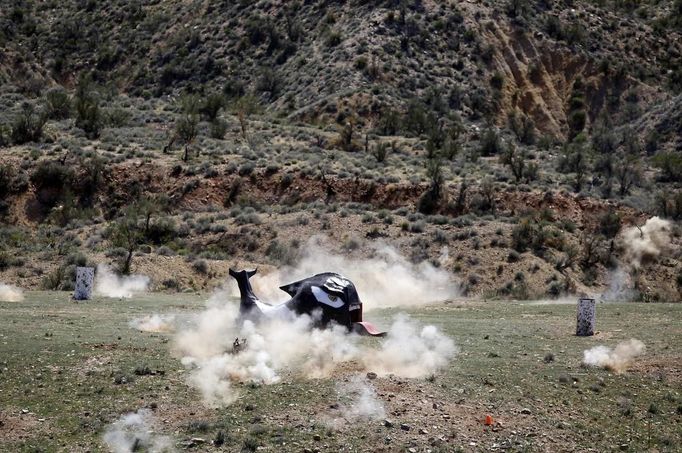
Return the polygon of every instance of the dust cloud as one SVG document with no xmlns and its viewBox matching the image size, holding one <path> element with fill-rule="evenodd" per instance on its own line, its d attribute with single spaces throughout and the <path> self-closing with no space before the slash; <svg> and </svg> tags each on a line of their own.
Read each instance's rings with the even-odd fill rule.
<svg viewBox="0 0 682 453">
<path fill-rule="evenodd" d="M 147 451 L 153 453 L 171 452 L 175 451 L 171 438 L 166 436 L 155 434 L 152 428 L 154 421 L 151 411 L 145 409 L 141 409 L 136 412 L 127 414 L 123 416 L 108 427 L 103 437 L 106 446 L 114 453 L 128 453 L 136 451 Z"/>
<path fill-rule="evenodd" d="M 405 316 L 397 316 L 385 339 L 363 342 L 358 335 L 348 333 L 345 327 L 336 325 L 323 329 L 313 327 L 315 321 L 307 315 L 267 319 L 257 324 L 247 320 L 240 325 L 238 321 L 238 306 L 234 304 L 217 305 L 213 300 L 206 310 L 198 315 L 193 325 L 177 333 L 173 352 L 189 370 L 188 383 L 200 391 L 206 404 L 212 408 L 232 404 L 239 396 L 237 383 L 246 382 L 267 385 L 280 382 L 284 373 L 306 379 L 330 377 L 340 363 L 353 362 L 367 370 L 381 375 L 392 374 L 403 377 L 417 377 L 430 375 L 447 366 L 458 350 L 452 341 L 434 326 L 421 326 Z"/>
<path fill-rule="evenodd" d="M 146 292 L 150 281 L 148 277 L 140 275 L 120 276 L 116 275 L 110 267 L 103 264 L 98 264 L 95 280 L 95 293 L 102 296 L 113 298 L 131 298 L 135 292 Z"/>
<path fill-rule="evenodd" d="M 291 267 L 284 267 L 275 272 L 262 276 L 258 274 L 251 280 L 255 293 L 265 301 L 275 303 L 283 300 L 283 293 L 277 287 L 313 275 L 322 271 L 338 273 L 346 277 L 354 283 L 362 301 L 364 310 L 393 307 L 414 306 L 444 301 L 461 295 L 460 287 L 452 279 L 451 274 L 425 261 L 415 265 L 388 244 L 373 244 L 373 258 L 352 259 L 326 251 L 323 238 L 315 237 L 302 247 L 302 256 L 298 263 Z M 238 295 L 235 284 L 232 295 Z"/>
<path fill-rule="evenodd" d="M 339 429 L 348 426 L 348 423 L 359 423 L 376 420 L 380 420 L 384 418 L 386 414 L 385 408 L 383 402 L 379 399 L 375 390 L 369 381 L 360 375 L 356 375 L 346 381 L 337 383 L 335 388 L 337 396 L 339 402 L 331 413 L 323 418 L 323 423 L 330 428 Z"/>
<path fill-rule="evenodd" d="M 449 361 L 458 351 L 453 341 L 433 325 L 429 325 L 421 327 L 405 315 L 401 314 L 396 317 L 388 332 L 386 339 L 378 349 L 364 351 L 361 359 L 367 368 L 381 375 L 393 374 L 409 378 L 416 378 L 429 376 L 446 366 Z"/>
<path fill-rule="evenodd" d="M 0 283 L 0 301 L 5 302 L 18 302 L 23 301 L 24 298 L 22 289 L 18 287 L 11 285 Z"/>
<path fill-rule="evenodd" d="M 174 324 L 175 320 L 175 315 L 164 315 L 154 314 L 139 318 L 134 319 L 129 322 L 129 326 L 134 329 L 145 332 L 156 332 L 160 333 L 165 332 L 171 332 L 176 329 Z"/>
<path fill-rule="evenodd" d="M 622 373 L 633 361 L 637 357 L 641 355 L 645 352 L 645 347 L 644 343 L 636 339 L 629 339 L 631 340 L 621 342 L 613 349 L 606 346 L 600 345 L 584 351 L 583 363 L 588 366 L 600 367 L 618 373 Z"/>
</svg>

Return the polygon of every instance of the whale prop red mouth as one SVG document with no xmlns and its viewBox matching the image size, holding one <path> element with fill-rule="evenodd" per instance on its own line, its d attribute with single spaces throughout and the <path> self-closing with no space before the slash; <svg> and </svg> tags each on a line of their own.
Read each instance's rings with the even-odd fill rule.
<svg viewBox="0 0 682 453">
<path fill-rule="evenodd" d="M 367 336 L 384 337 L 387 333 L 381 331 L 375 326 L 370 322 L 364 321 L 362 322 L 356 322 L 352 323 L 352 331 L 360 335 Z"/>
<path fill-rule="evenodd" d="M 229 273 L 237 281 L 240 291 L 241 298 L 240 307 L 240 319 L 249 319 L 255 321 L 263 317 L 270 317 L 283 313 L 293 313 L 297 315 L 308 315 L 315 319 L 318 326 L 325 327 L 330 324 L 337 324 L 345 326 L 348 330 L 362 335 L 377 336 L 386 335 L 371 323 L 363 320 L 362 302 L 353 283 L 341 275 L 334 273 L 322 273 L 279 287 L 291 296 L 289 300 L 278 305 L 271 305 L 261 302 L 255 295 L 248 279 L 254 275 L 257 271 L 237 271 L 230 269 Z"/>
</svg>

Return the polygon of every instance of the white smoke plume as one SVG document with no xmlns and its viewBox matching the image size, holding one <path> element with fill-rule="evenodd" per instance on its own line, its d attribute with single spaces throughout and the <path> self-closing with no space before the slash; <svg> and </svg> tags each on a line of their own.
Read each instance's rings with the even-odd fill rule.
<svg viewBox="0 0 682 453">
<path fill-rule="evenodd" d="M 336 384 L 336 390 L 339 401 L 337 409 L 339 414 L 332 414 L 324 421 L 326 425 L 332 428 L 338 428 L 346 426 L 350 423 L 356 423 L 383 419 L 385 416 L 385 408 L 383 402 L 379 399 L 375 390 L 368 381 L 358 374 L 346 382 L 341 382 Z"/>
<path fill-rule="evenodd" d="M 638 269 L 648 261 L 662 254 L 669 248 L 671 241 L 672 223 L 656 216 L 647 220 L 641 228 L 635 226 L 624 230 L 619 238 L 619 242 L 624 250 L 623 262 L 635 269 Z"/>
<path fill-rule="evenodd" d="M 282 301 L 286 296 L 277 287 L 316 274 L 322 271 L 342 274 L 354 283 L 362 301 L 364 310 L 379 308 L 422 305 L 451 299 L 461 294 L 459 287 L 447 271 L 437 268 L 428 262 L 413 264 L 392 247 L 385 244 L 372 245 L 374 257 L 363 259 L 351 259 L 326 251 L 321 237 L 311 238 L 302 249 L 302 257 L 294 267 L 285 267 L 267 275 L 255 275 L 251 281 L 255 292 L 263 300 L 270 302 Z M 235 288 L 232 295 L 239 295 Z"/>
<path fill-rule="evenodd" d="M 365 351 L 362 357 L 365 366 L 380 375 L 394 374 L 410 378 L 426 377 L 445 367 L 449 361 L 458 351 L 453 341 L 432 325 L 423 326 L 421 329 L 405 315 L 399 314 L 388 330 L 387 337 L 380 349 Z"/>
<path fill-rule="evenodd" d="M 417 377 L 429 375 L 446 366 L 457 350 L 452 341 L 431 325 L 420 329 L 405 317 L 398 317 L 380 349 L 361 344 L 359 336 L 347 333 L 345 327 L 338 326 L 321 329 L 312 327 L 314 321 L 308 316 L 292 316 L 286 319 L 268 319 L 256 324 L 246 320 L 240 327 L 237 322 L 238 306 L 229 304 L 222 306 L 213 305 L 199 315 L 194 326 L 183 330 L 176 335 L 175 350 L 184 365 L 190 369 L 189 384 L 201 391 L 205 403 L 212 407 L 228 405 L 238 399 L 238 389 L 234 383 L 245 382 L 272 384 L 280 382 L 283 371 L 299 377 L 311 379 L 329 377 L 340 363 L 353 362 L 379 374 L 393 374 L 405 377 Z"/>
<path fill-rule="evenodd" d="M 634 359 L 645 352 L 645 347 L 644 343 L 636 339 L 629 339 L 631 340 L 621 342 L 613 349 L 606 346 L 600 345 L 584 351 L 583 363 L 588 366 L 601 367 L 614 372 L 619 373 L 623 372 Z"/>
<path fill-rule="evenodd" d="M 175 328 L 175 315 L 165 315 L 153 314 L 145 317 L 133 319 L 129 322 L 129 326 L 137 330 L 147 332 L 172 332 Z"/>
<path fill-rule="evenodd" d="M 97 267 L 95 282 L 95 293 L 106 297 L 115 298 L 131 298 L 134 293 L 147 291 L 149 284 L 149 277 L 140 275 L 120 276 L 115 274 L 109 266 L 100 263 Z"/>
<path fill-rule="evenodd" d="M 11 285 L 0 283 L 0 301 L 7 302 L 18 302 L 23 301 L 24 298 L 22 289 L 18 287 Z"/>
<path fill-rule="evenodd" d="M 154 420 L 151 411 L 145 409 L 141 409 L 136 412 L 125 415 L 108 427 L 103 437 L 106 446 L 114 453 L 128 453 L 136 451 L 147 451 L 153 453 L 171 452 L 175 451 L 171 438 L 166 436 L 155 434 L 152 428 Z"/>
</svg>

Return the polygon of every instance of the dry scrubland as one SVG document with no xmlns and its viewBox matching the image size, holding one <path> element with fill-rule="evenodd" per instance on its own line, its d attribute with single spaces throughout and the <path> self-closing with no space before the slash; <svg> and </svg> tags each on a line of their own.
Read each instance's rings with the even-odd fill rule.
<svg viewBox="0 0 682 453">
<path fill-rule="evenodd" d="M 429 261 L 451 273 L 467 296 L 525 299 L 583 293 L 598 294 L 617 288 L 618 299 L 679 302 L 682 283 L 679 218 L 682 213 L 680 139 L 682 77 L 679 0 L 654 3 L 514 0 L 502 2 L 375 1 L 371 2 L 233 2 L 194 4 L 171 2 L 15 2 L 0 13 L 0 41 L 5 57 L 0 63 L 0 145 L 4 159 L 0 168 L 0 282 L 32 289 L 70 290 L 76 265 L 107 263 L 122 271 L 149 275 L 153 289 L 169 291 L 209 290 L 221 282 L 229 262 L 279 267 L 300 261 L 313 234 L 328 236 L 330 251 L 359 258 L 371 256 L 376 239 L 389 243 L 414 262 Z M 671 222 L 668 238 L 633 268 L 628 254 L 633 230 L 655 215 Z"/>
<path fill-rule="evenodd" d="M 174 332 L 144 332 L 130 326 L 130 321 L 154 313 L 174 316 L 178 326 L 190 324 L 192 315 L 204 310 L 204 299 L 196 295 L 170 296 L 148 295 L 126 300 L 97 298 L 90 302 L 74 304 L 66 293 L 30 292 L 24 302 L 2 303 L 3 323 L 0 330 L 2 349 L 0 395 L 1 449 L 8 451 L 101 451 L 105 445 L 103 438 L 123 415 L 143 409 L 156 439 L 163 438 L 179 449 L 191 448 L 196 451 L 319 451 L 488 451 L 679 451 L 682 407 L 680 360 L 682 317 L 679 305 L 653 304 L 599 304 L 596 336 L 589 338 L 574 337 L 575 305 L 552 302 L 524 304 L 513 302 L 454 302 L 407 310 L 413 321 L 436 326 L 453 339 L 460 351 L 442 370 L 422 378 L 403 378 L 387 375 L 367 380 L 368 371 L 359 360 L 338 365 L 328 378 L 305 379 L 300 368 L 284 369 L 281 382 L 270 385 L 235 384 L 240 398 L 225 407 L 213 410 L 202 403 L 201 393 L 187 384 L 188 372 L 172 352 L 176 337 Z M 633 359 L 619 373 L 581 365 L 584 350 L 600 345 L 612 347 L 633 337 L 645 343 L 646 353 Z M 396 309 L 371 311 L 369 317 L 382 327 L 389 327 Z M 350 408 L 360 404 L 363 389 L 369 388 L 363 408 L 369 419 L 358 418 Z M 488 428 L 482 423 L 486 414 L 493 415 L 495 424 Z M 361 343 L 373 348 L 382 340 L 366 339 Z"/>
<path fill-rule="evenodd" d="M 350 1 L 52 1 L 14 0 L 0 8 L 0 451 L 54 451 L 133 450 L 141 445 L 205 451 L 680 451 L 681 304 L 682 294 L 682 0 L 651 1 L 521 0 L 461 2 L 420 0 Z M 224 284 L 228 267 L 260 267 L 257 293 L 274 298 L 275 283 L 327 270 L 343 271 L 357 284 L 363 300 L 381 308 L 367 314 L 399 339 L 363 339 L 307 329 L 305 323 L 234 332 L 229 309 L 207 310 L 202 297 Z M 598 306 L 598 334 L 591 338 L 574 337 L 574 305 L 555 302 L 583 294 L 614 302 Z M 98 266 L 98 296 L 87 304 L 68 301 L 77 266 Z M 249 348 L 235 355 L 232 334 L 249 337 Z M 413 317 L 394 322 L 398 304 Z"/>
</svg>

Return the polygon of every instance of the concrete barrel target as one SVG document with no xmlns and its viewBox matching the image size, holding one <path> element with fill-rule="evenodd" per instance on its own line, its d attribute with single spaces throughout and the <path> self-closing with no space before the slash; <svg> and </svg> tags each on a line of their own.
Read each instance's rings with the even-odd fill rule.
<svg viewBox="0 0 682 453">
<path fill-rule="evenodd" d="M 590 336 L 594 335 L 596 323 L 596 306 L 595 299 L 587 298 L 580 298 L 578 304 L 576 336 Z"/>
<path fill-rule="evenodd" d="M 90 267 L 76 267 L 76 280 L 75 291 L 73 297 L 76 300 L 87 300 L 91 299 L 94 282 L 94 268 Z"/>
</svg>

